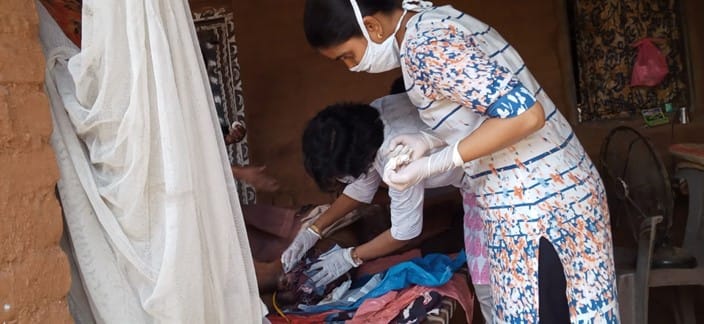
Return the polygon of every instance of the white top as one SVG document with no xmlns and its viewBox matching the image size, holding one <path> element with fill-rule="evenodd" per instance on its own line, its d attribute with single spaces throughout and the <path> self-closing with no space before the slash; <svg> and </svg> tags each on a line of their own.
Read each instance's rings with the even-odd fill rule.
<svg viewBox="0 0 704 324">
<path fill-rule="evenodd" d="M 395 136 L 410 133 L 417 133 L 422 130 L 430 131 L 429 127 L 420 119 L 418 112 L 405 93 L 382 97 L 369 104 L 379 111 L 384 125 L 384 142 L 380 147 L 370 170 L 345 187 L 343 193 L 353 199 L 365 203 L 371 202 L 382 180 L 383 169 L 390 157 L 382 151 Z M 463 171 L 460 167 L 454 170 L 432 178 L 427 179 L 405 190 L 400 191 L 389 188 L 389 196 L 391 200 L 391 236 L 398 240 L 409 240 L 418 236 L 422 231 L 424 189 L 441 187 L 451 185 L 460 187 Z"/>
</svg>

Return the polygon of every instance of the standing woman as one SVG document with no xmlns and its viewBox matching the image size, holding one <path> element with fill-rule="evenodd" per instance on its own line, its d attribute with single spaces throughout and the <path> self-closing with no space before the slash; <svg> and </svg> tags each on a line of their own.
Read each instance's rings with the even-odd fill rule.
<svg viewBox="0 0 704 324">
<path fill-rule="evenodd" d="M 520 56 L 493 28 L 449 6 L 435 7 L 426 1 L 374 0 L 306 0 L 304 27 L 308 42 L 326 57 L 343 62 L 351 71 L 382 72 L 401 66 L 408 94 L 424 122 L 449 145 L 439 152 L 419 158 L 406 166 L 384 175 L 384 181 L 392 187 L 402 189 L 437 173 L 461 166 L 465 168 L 466 188 L 474 193 L 488 239 L 495 322 L 524 323 L 604 322 L 615 323 L 619 321 L 609 217 L 604 189 L 598 173 L 565 119 L 525 66 Z M 414 141 L 414 135 L 406 135 L 395 142 L 409 144 Z"/>
</svg>

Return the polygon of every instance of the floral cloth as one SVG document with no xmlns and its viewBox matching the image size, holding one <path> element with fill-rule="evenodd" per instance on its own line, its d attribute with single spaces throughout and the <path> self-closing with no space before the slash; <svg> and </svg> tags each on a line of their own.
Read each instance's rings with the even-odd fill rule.
<svg viewBox="0 0 704 324">
<path fill-rule="evenodd" d="M 638 113 L 639 109 L 658 107 L 663 107 L 665 103 L 673 103 L 675 108 L 688 105 L 687 73 L 682 33 L 678 16 L 678 1 L 645 0 L 637 1 L 603 0 L 599 1 L 566 1 L 571 11 L 575 31 L 576 61 L 578 68 L 577 96 L 582 109 L 582 120 L 600 120 L 627 117 Z M 664 81 L 654 87 L 630 87 L 629 83 L 638 50 L 630 45 L 645 37 L 661 39 L 655 44 L 666 58 L 669 72 Z"/>
</svg>

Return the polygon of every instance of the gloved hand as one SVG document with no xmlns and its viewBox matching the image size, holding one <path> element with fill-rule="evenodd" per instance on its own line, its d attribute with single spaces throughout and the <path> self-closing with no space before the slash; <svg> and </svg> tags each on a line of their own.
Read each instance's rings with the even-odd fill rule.
<svg viewBox="0 0 704 324">
<path fill-rule="evenodd" d="M 316 287 L 324 286 L 333 281 L 350 270 L 352 268 L 360 265 L 354 262 L 351 252 L 355 248 L 349 248 L 345 249 L 340 249 L 333 251 L 326 252 L 320 256 L 318 261 L 310 267 L 310 271 L 318 271 L 311 279 L 314 283 Z"/>
<path fill-rule="evenodd" d="M 395 149 L 399 145 L 408 147 L 412 150 L 411 155 L 411 161 L 419 159 L 421 157 L 426 155 L 426 153 L 435 148 L 447 145 L 443 140 L 431 134 L 422 131 L 414 134 L 405 134 L 399 135 L 393 138 L 385 149 L 385 153 L 387 155 Z"/>
<path fill-rule="evenodd" d="M 282 253 L 281 259 L 282 265 L 285 273 L 288 273 L 305 254 L 308 250 L 314 246 L 317 241 L 322 237 L 318 234 L 309 227 L 304 230 L 299 231 L 299 232 L 287 249 Z"/>
<path fill-rule="evenodd" d="M 400 191 L 412 186 L 429 177 L 449 171 L 464 164 L 464 163 L 457 149 L 458 143 L 457 143 L 431 155 L 423 157 L 395 170 L 389 169 L 384 169 L 383 181 L 390 187 Z"/>
</svg>

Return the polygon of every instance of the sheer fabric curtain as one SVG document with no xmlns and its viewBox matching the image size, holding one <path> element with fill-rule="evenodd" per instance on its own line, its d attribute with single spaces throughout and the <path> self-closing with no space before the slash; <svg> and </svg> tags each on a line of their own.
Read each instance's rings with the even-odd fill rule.
<svg viewBox="0 0 704 324">
<path fill-rule="evenodd" d="M 41 37 L 47 60 L 46 90 L 49 95 L 54 123 L 52 141 L 61 173 L 59 188 L 77 263 L 95 320 L 102 323 L 257 323 L 262 321 L 263 311 L 258 295 L 252 260 L 240 207 L 216 116 L 187 1 L 179 0 L 83 0 L 82 46 L 80 50 L 66 38 L 47 12 L 40 7 Z"/>
</svg>

